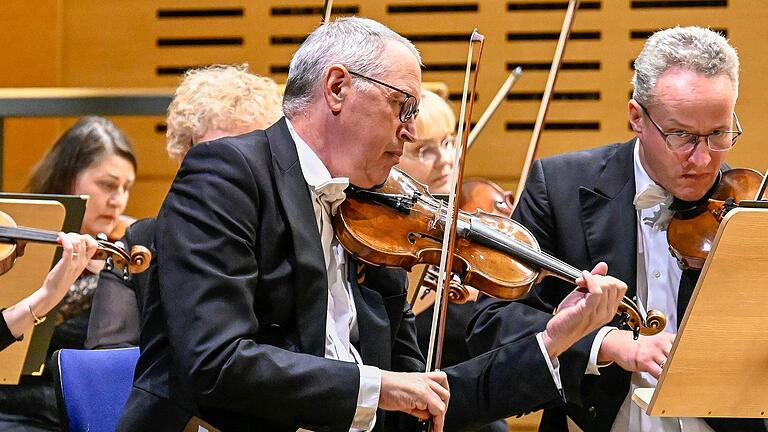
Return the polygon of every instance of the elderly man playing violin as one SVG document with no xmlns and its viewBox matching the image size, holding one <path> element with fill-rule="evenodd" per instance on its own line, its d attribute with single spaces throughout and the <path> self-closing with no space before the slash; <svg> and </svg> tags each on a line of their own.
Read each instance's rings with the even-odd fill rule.
<svg viewBox="0 0 768 432">
<path fill-rule="evenodd" d="M 544 374 L 550 381 L 534 399 L 503 398 L 489 415 L 499 415 L 562 400 L 549 366 L 566 347 L 604 322 L 613 314 L 626 287 L 614 278 L 586 273 L 581 278 L 582 291 L 569 296 L 560 313 L 544 328 L 448 372 L 424 372 L 424 359 L 415 342 L 413 315 L 406 301 L 405 272 L 360 264 L 340 248 L 330 223 L 349 183 L 367 188 L 383 182 L 402 154 L 404 143 L 416 140 L 413 118 L 417 115 L 421 83 L 420 56 L 413 44 L 377 22 L 360 18 L 347 18 L 323 25 L 310 34 L 291 60 L 284 100 L 285 117 L 266 130 L 195 145 L 185 157 L 157 219 L 155 243 L 157 261 L 150 271 L 141 332 L 142 351 L 133 388 L 118 431 L 157 430 L 292 431 L 301 430 L 416 430 L 419 419 L 431 419 L 435 431 L 442 431 L 449 402 L 449 379 L 459 387 L 465 399 L 477 405 L 491 398 L 495 389 L 507 389 L 534 373 Z"/>
<path fill-rule="evenodd" d="M 631 389 L 656 385 L 698 276 L 695 271 L 682 271 L 667 249 L 666 226 L 672 210 L 702 199 L 706 200 L 729 151 L 742 131 L 734 110 L 738 92 L 738 56 L 726 39 L 711 30 L 695 27 L 676 28 L 655 32 L 647 41 L 635 63 L 634 92 L 628 105 L 630 125 L 637 136 L 628 142 L 536 161 L 513 217 L 531 229 L 542 248 L 577 267 L 588 267 L 599 261 L 607 262 L 613 275 L 629 284 L 628 296 L 635 296 L 646 310 L 657 309 L 669 315 L 666 331 L 634 340 L 631 332 L 607 325 L 579 341 L 560 358 L 560 371 L 568 406 L 546 409 L 539 429 L 543 431 L 765 431 L 761 420 L 651 418 L 630 401 Z M 551 311 L 571 289 L 558 280 L 550 279 L 534 287 L 532 294 L 520 303 L 505 304 L 487 297 L 480 299 L 469 345 L 481 351 L 514 339 L 519 332 L 527 332 L 525 317 L 533 309 Z"/>
</svg>

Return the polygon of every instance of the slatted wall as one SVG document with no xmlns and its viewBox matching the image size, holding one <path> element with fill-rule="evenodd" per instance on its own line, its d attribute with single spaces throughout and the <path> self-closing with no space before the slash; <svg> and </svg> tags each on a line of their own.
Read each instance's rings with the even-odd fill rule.
<svg viewBox="0 0 768 432">
<path fill-rule="evenodd" d="M 180 73 L 188 68 L 213 63 L 249 62 L 253 71 L 284 82 L 291 54 L 309 31 L 319 24 L 323 2 L 319 0 L 128 0 L 119 2 L 98 0 L 34 0 L 50 9 L 44 18 L 28 16 L 16 5 L 9 18 L 0 13 L 0 22 L 29 19 L 35 35 L 35 50 L 29 50 L 23 32 L 15 39 L 17 55 L 43 57 L 37 62 L 54 67 L 37 85 L 128 87 L 174 87 Z M 768 132 L 763 113 L 767 98 L 761 80 L 768 67 L 762 48 L 767 35 L 768 4 L 758 0 L 583 0 L 578 11 L 542 137 L 541 156 L 623 140 L 630 137 L 626 112 L 632 61 L 641 48 L 644 38 L 656 29 L 676 25 L 705 25 L 727 34 L 742 55 L 742 94 L 737 108 L 746 133 L 732 153 L 731 162 L 737 166 L 749 166 L 763 170 L 768 164 L 768 154 L 760 150 L 760 137 Z M 486 51 L 482 62 L 476 117 L 480 114 L 513 67 L 522 66 L 524 74 L 468 155 L 468 174 L 486 176 L 511 189 L 517 182 L 567 3 L 562 0 L 337 0 L 334 4 L 334 16 L 359 15 L 374 18 L 413 40 L 424 56 L 424 80 L 446 82 L 457 113 L 469 32 L 476 26 L 486 37 Z M 140 174 L 129 212 L 140 217 L 155 214 L 176 168 L 164 155 L 162 117 L 116 119 L 140 148 Z M 18 120 L 6 127 L 5 184 L 8 190 L 20 184 L 32 161 L 50 145 L 50 133 L 31 143 L 24 130 L 31 122 Z M 16 79 L 0 79 L 0 85 L 36 85 L 25 70 L 26 61 L 9 61 L 4 66 Z M 73 119 L 58 122 L 58 130 L 66 127 Z"/>
</svg>

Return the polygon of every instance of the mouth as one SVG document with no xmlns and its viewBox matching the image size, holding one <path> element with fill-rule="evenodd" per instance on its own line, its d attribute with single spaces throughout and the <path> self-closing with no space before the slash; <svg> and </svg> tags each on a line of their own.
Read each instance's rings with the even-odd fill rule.
<svg viewBox="0 0 768 432">
<path fill-rule="evenodd" d="M 711 176 L 710 175 L 709 173 L 686 173 L 688 174 L 683 174 L 680 176 L 684 179 L 689 180 L 696 180 L 696 181 L 705 179 Z"/>
<path fill-rule="evenodd" d="M 444 184 L 449 182 L 450 178 L 450 174 L 445 174 L 440 176 L 435 179 L 435 183 L 440 184 Z"/>
</svg>

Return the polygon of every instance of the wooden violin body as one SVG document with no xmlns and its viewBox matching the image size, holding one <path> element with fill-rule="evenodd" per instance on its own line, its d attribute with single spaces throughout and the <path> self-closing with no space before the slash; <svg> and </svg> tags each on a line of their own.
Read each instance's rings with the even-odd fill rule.
<svg viewBox="0 0 768 432">
<path fill-rule="evenodd" d="M 23 255 L 24 246 L 25 242 L 33 242 L 51 244 L 59 244 L 58 233 L 55 232 L 17 226 L 14 220 L 6 213 L 0 211 L 0 276 L 11 269 L 16 259 Z M 140 273 L 147 269 L 151 260 L 151 253 L 147 248 L 138 245 L 131 248 L 131 254 L 127 253 L 122 247 L 104 240 L 97 240 L 98 247 L 92 259 L 101 260 L 107 260 L 108 265 L 113 265 L 121 269 L 126 273 Z"/>
<path fill-rule="evenodd" d="M 402 197 L 402 206 L 411 206 L 407 213 L 367 199 L 355 199 L 352 193 L 341 205 L 334 224 L 340 243 L 362 261 L 372 264 L 410 269 L 417 264 L 439 264 L 444 224 L 440 219 L 440 213 L 445 211 L 445 202 L 430 196 L 425 187 L 395 167 L 386 182 L 373 193 Z M 538 276 L 536 272 L 507 255 L 487 246 L 476 244 L 466 238 L 458 238 L 457 249 L 463 252 L 456 256 L 452 271 L 460 276 L 462 282 L 496 297 L 507 299 L 515 299 L 525 294 Z M 478 211 L 474 216 L 510 238 L 537 246 L 535 239 L 525 228 L 510 219 Z M 483 269 L 495 268 L 493 275 Z M 467 219 L 469 214 L 462 212 L 460 217 Z M 421 198 L 412 202 L 414 195 Z"/>
<path fill-rule="evenodd" d="M 503 190 L 499 185 L 485 178 L 471 178 L 464 181 L 462 185 L 462 190 L 460 206 L 461 210 L 472 212 L 476 210 L 481 210 L 487 213 L 499 215 L 507 218 L 511 217 L 514 205 L 514 195 L 512 192 Z"/>
<path fill-rule="evenodd" d="M 736 207 L 741 200 L 755 200 L 763 179 L 759 172 L 744 168 L 738 168 L 724 172 L 716 190 L 703 207 L 698 209 L 688 210 L 684 213 L 693 213 L 693 216 L 687 216 L 680 212 L 676 213 L 668 225 L 667 235 L 670 251 L 678 260 L 683 268 L 701 270 L 710 250 L 721 221 L 728 211 Z M 764 194 L 763 199 L 767 198 Z"/>
<path fill-rule="evenodd" d="M 351 188 L 347 190 L 347 198 L 340 206 L 334 220 L 335 233 L 343 247 L 357 258 L 367 263 L 409 269 L 418 264 L 438 264 L 446 215 L 446 204 L 430 195 L 425 187 L 395 167 L 386 182 L 375 190 Z M 451 270 L 466 284 L 492 296 L 508 300 L 518 299 L 529 291 L 532 285 L 547 276 L 554 276 L 573 283 L 582 275 L 579 270 L 541 251 L 533 235 L 517 221 L 479 211 L 471 214 L 461 211 L 459 215 L 455 256 Z M 622 318 L 637 334 L 650 335 L 660 332 L 666 324 L 664 314 L 649 311 L 647 320 L 643 318 L 639 309 L 631 300 L 625 299 L 618 308 Z"/>
</svg>

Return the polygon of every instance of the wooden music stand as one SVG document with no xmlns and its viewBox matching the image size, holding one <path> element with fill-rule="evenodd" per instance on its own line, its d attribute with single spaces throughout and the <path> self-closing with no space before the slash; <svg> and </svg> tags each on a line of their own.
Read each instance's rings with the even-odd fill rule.
<svg viewBox="0 0 768 432">
<path fill-rule="evenodd" d="M 665 366 L 656 388 L 635 389 L 633 400 L 650 415 L 665 417 L 719 417 L 768 418 L 768 332 L 765 327 L 768 320 L 768 290 L 766 284 L 768 277 L 768 208 L 737 208 L 726 215 L 720 226 Z M 756 207 L 765 207 L 765 202 L 757 202 Z"/>
<path fill-rule="evenodd" d="M 78 231 L 83 217 L 86 197 L 74 196 L 60 196 L 24 194 L 4 194 L 0 195 L 0 210 L 10 215 L 19 226 L 25 226 L 54 231 Z M 15 304 L 39 288 L 50 270 L 61 254 L 60 250 L 49 245 L 28 243 L 23 256 L 17 260 L 12 269 L 0 277 L 0 307 L 5 307 Z M 17 385 L 22 374 L 36 375 L 42 373 L 42 366 L 45 360 L 51 336 L 54 328 L 53 319 L 49 319 L 26 335 L 23 341 L 11 345 L 0 353 L 0 385 Z M 48 314 L 55 314 L 56 308 Z"/>
</svg>

